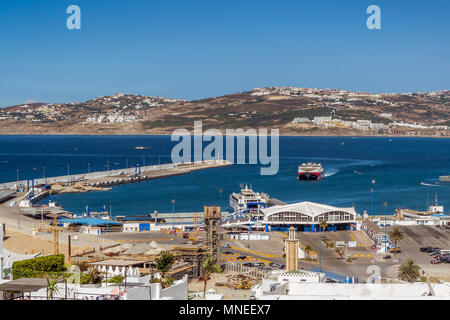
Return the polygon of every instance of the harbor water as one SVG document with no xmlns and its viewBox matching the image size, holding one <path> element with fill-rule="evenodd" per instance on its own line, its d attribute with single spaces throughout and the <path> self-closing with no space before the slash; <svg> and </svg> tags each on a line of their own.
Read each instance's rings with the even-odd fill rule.
<svg viewBox="0 0 450 320">
<path fill-rule="evenodd" d="M 434 201 L 435 194 L 447 213 L 450 209 L 450 183 L 439 183 L 439 176 L 450 174 L 450 140 L 435 138 L 343 137 L 280 137 L 280 166 L 278 174 L 270 176 L 260 176 L 260 165 L 242 165 L 197 171 L 190 174 L 115 186 L 111 191 L 55 195 L 51 197 L 70 212 L 82 213 L 88 204 L 91 211 L 98 211 L 104 207 L 114 215 L 141 215 L 155 212 L 198 212 L 203 210 L 203 205 L 219 204 L 229 211 L 229 194 L 240 191 L 240 184 L 250 184 L 255 191 L 264 192 L 285 202 L 310 201 L 345 207 L 354 206 L 359 214 L 366 210 L 371 214 L 392 214 L 396 208 L 402 207 L 423 210 Z M 86 172 L 171 162 L 170 153 L 176 142 L 171 142 L 170 136 L 0 136 L 0 182 L 4 182 L 69 174 L 81 174 Z M 297 168 L 302 162 L 321 162 L 325 171 L 325 178 L 319 181 L 297 181 Z M 372 209 L 372 195 L 373 188 L 374 209 Z M 136 146 L 150 147 L 137 150 Z M 387 208 L 383 207 L 384 202 L 388 202 Z"/>
</svg>

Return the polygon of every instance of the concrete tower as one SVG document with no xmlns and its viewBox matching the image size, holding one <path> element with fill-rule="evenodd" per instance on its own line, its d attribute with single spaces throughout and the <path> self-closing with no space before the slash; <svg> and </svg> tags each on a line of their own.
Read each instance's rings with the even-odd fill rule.
<svg viewBox="0 0 450 320">
<path fill-rule="evenodd" d="M 299 246 L 299 241 L 295 236 L 295 232 L 296 232 L 295 228 L 291 226 L 289 229 L 289 238 L 285 240 L 285 244 L 286 264 L 286 272 L 288 272 L 294 270 L 298 270 L 298 262 L 299 256 L 298 258 Z"/>
</svg>

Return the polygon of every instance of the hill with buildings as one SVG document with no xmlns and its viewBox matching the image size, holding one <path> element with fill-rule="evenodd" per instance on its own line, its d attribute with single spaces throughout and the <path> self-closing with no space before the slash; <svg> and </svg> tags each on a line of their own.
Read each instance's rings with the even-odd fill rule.
<svg viewBox="0 0 450 320">
<path fill-rule="evenodd" d="M 406 93 L 396 94 L 375 94 L 342 90 L 281 87 L 268 87 L 223 96 L 191 101 L 187 101 L 157 97 L 119 94 L 97 98 L 90 101 L 58 104 L 52 103 L 37 103 L 14 106 L 0 109 L 0 134 L 169 134 L 177 128 L 193 129 L 194 120 L 203 120 L 203 129 L 212 128 L 221 129 L 278 128 L 283 135 L 418 135 L 444 136 L 449 135 L 450 117 L 450 91 Z"/>
</svg>

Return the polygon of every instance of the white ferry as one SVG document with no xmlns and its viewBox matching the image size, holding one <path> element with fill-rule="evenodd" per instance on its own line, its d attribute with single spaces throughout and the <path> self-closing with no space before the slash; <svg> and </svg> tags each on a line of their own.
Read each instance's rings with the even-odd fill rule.
<svg viewBox="0 0 450 320">
<path fill-rule="evenodd" d="M 230 196 L 230 205 L 235 211 L 252 212 L 256 212 L 260 209 L 265 208 L 269 205 L 269 195 L 264 193 L 254 192 L 250 187 L 249 189 L 247 184 L 243 189 L 241 184 L 241 193 L 232 193 Z"/>
<path fill-rule="evenodd" d="M 319 180 L 324 177 L 324 171 L 321 163 L 303 163 L 302 165 L 298 167 L 297 181 L 298 180 Z"/>
</svg>

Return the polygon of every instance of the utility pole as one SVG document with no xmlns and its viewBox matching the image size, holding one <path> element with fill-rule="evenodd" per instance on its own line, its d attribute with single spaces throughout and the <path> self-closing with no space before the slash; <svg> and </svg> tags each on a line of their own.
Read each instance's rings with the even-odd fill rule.
<svg viewBox="0 0 450 320">
<path fill-rule="evenodd" d="M 16 171 L 17 175 L 17 184 L 19 180 L 19 170 L 17 167 Z"/>
<path fill-rule="evenodd" d="M 90 162 L 88 162 L 88 173 L 90 173 Z"/>
<path fill-rule="evenodd" d="M 67 164 L 67 174 L 69 177 L 70 173 L 70 164 Z"/>
<path fill-rule="evenodd" d="M 68 235 L 68 263 L 70 267 L 71 264 L 71 235 Z"/>
</svg>

